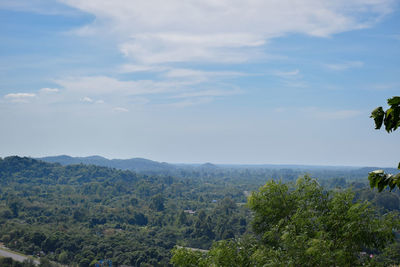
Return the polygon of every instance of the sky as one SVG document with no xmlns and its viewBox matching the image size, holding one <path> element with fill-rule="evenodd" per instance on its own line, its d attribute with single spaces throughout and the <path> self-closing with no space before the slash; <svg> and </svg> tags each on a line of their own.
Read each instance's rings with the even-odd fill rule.
<svg viewBox="0 0 400 267">
<path fill-rule="evenodd" d="M 377 106 L 387 107 L 387 99 L 400 93 L 400 2 L 396 0 L 177 0 L 112 0 L 0 0 L 0 157 L 14 155 L 38 157 L 65 154 L 73 156 L 100 155 L 109 158 L 127 158 L 140 157 L 171 163 L 289 164 L 395 167 L 400 159 L 400 136 L 398 131 L 390 134 L 375 130 L 369 113 Z"/>
</svg>

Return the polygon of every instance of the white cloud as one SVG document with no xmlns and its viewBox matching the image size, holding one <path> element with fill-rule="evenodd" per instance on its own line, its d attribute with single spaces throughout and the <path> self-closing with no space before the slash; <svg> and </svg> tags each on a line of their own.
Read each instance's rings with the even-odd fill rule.
<svg viewBox="0 0 400 267">
<path fill-rule="evenodd" d="M 151 103 L 150 96 L 158 101 L 165 101 L 170 102 L 175 98 L 189 99 L 205 97 L 220 97 L 242 93 L 239 89 L 232 89 L 232 85 L 220 84 L 218 90 L 204 90 L 202 86 L 208 86 L 207 75 L 223 75 L 214 73 L 213 74 L 193 71 L 193 73 L 186 73 L 182 70 L 177 71 L 181 74 L 175 73 L 179 79 L 175 79 L 175 74 L 173 78 L 167 77 L 159 81 L 144 80 L 124 81 L 114 78 L 106 76 L 98 76 L 70 77 L 66 79 L 55 80 L 57 84 L 64 88 L 62 96 L 66 99 L 74 99 L 79 98 L 81 102 L 101 104 L 105 103 L 103 99 L 107 99 L 107 103 L 113 105 L 125 105 L 142 106 Z M 194 105 L 186 103 L 178 106 L 187 106 Z M 195 76 L 188 76 L 189 74 Z"/>
<path fill-rule="evenodd" d="M 332 64 L 325 64 L 325 68 L 326 67 L 331 70 L 337 71 L 341 71 L 346 70 L 352 68 L 359 68 L 364 66 L 364 63 L 360 61 L 347 61 L 347 62 Z"/>
<path fill-rule="evenodd" d="M 149 80 L 129 81 L 123 81 L 107 76 L 85 76 L 83 77 L 72 77 L 64 79 L 55 80 L 55 82 L 67 90 L 68 93 L 95 95 L 104 95 L 117 94 L 121 96 L 132 95 L 138 95 L 162 93 L 176 91 L 178 87 L 185 83 L 171 82 L 165 81 L 157 82 Z"/>
<path fill-rule="evenodd" d="M 203 90 L 205 91 L 201 91 L 187 92 L 183 93 L 170 97 L 173 98 L 185 98 L 204 97 L 216 97 L 234 95 L 239 94 L 242 92 L 239 90 Z"/>
<path fill-rule="evenodd" d="M 254 36 L 250 34 L 237 33 L 233 34 L 200 34 L 165 32 L 167 33 L 138 34 L 120 44 L 119 48 L 126 57 L 146 64 L 156 64 L 168 62 L 184 62 L 188 61 L 201 62 L 209 61 L 210 62 L 242 62 L 252 58 L 256 58 L 257 54 L 251 53 L 247 50 L 238 50 L 238 48 L 245 48 L 261 46 L 265 43 L 262 37 Z"/>
<path fill-rule="evenodd" d="M 57 88 L 42 88 L 38 91 L 41 93 L 55 93 L 59 92 L 59 89 Z"/>
<path fill-rule="evenodd" d="M 176 0 L 149 0 L 145 1 L 135 0 L 130 1 L 122 0 L 107 1 L 103 0 L 59 0 L 63 3 L 96 16 L 95 21 L 79 30 L 80 34 L 94 34 L 102 36 L 106 34 L 113 34 L 118 43 L 121 52 L 129 58 L 136 62 L 148 64 L 156 64 L 170 62 L 206 61 L 213 62 L 241 62 L 254 59 L 261 53 L 256 49 L 266 44 L 269 39 L 291 33 L 297 33 L 322 37 L 326 37 L 341 32 L 365 28 L 374 24 L 382 17 L 391 12 L 396 2 L 395 0 L 305 0 L 301 1 L 293 0 L 268 1 L 262 0 L 237 0 L 233 1 L 223 0 L 182 1 Z"/>
<path fill-rule="evenodd" d="M 374 84 L 366 86 L 367 87 L 368 87 L 372 90 L 398 90 L 399 87 L 400 89 L 400 83 L 382 83 L 378 84 Z"/>
<path fill-rule="evenodd" d="M 113 108 L 113 111 L 118 112 L 129 112 L 129 110 L 125 108 L 121 107 L 117 107 Z"/>
<path fill-rule="evenodd" d="M 153 71 L 154 72 L 159 72 L 165 70 L 165 67 L 154 66 L 148 65 L 127 64 L 126 64 L 125 64 L 120 67 L 119 72 L 124 73 L 143 72 Z"/>
<path fill-rule="evenodd" d="M 273 71 L 271 74 L 275 76 L 279 77 L 283 80 L 280 81 L 287 87 L 290 87 L 303 88 L 308 86 L 306 82 L 301 78 L 303 78 L 300 72 L 300 70 L 296 69 L 295 70 L 289 71 Z"/>
<path fill-rule="evenodd" d="M 190 69 L 174 68 L 169 70 L 163 75 L 169 78 L 191 78 L 196 77 L 206 79 L 209 77 L 228 76 L 243 76 L 247 75 L 247 74 L 239 72 L 227 71 L 205 71 Z"/>
<path fill-rule="evenodd" d="M 177 102 L 166 105 L 168 106 L 178 108 L 183 108 L 191 106 L 200 105 L 209 103 L 213 101 L 213 98 L 209 97 L 200 97 L 202 98 L 187 99 Z"/>
<path fill-rule="evenodd" d="M 27 103 L 32 99 L 36 97 L 36 94 L 32 93 L 11 93 L 6 95 L 5 94 L 4 98 L 14 103 Z"/>
<path fill-rule="evenodd" d="M 94 101 L 94 100 L 88 97 L 84 97 L 80 100 L 83 102 L 89 103 L 93 103 Z"/>
<path fill-rule="evenodd" d="M 300 73 L 301 72 L 297 69 L 296 69 L 292 71 L 285 71 L 287 72 L 280 71 L 276 71 L 273 73 L 276 77 L 277 76 L 284 78 L 290 78 L 298 76 Z"/>
</svg>

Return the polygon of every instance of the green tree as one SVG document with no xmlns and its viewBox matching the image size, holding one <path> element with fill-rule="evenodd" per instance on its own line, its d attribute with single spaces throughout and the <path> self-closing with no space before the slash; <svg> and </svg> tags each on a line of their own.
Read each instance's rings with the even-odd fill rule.
<svg viewBox="0 0 400 267">
<path fill-rule="evenodd" d="M 30 258 L 25 260 L 22 262 L 23 267 L 35 267 L 36 265 L 33 259 Z"/>
<path fill-rule="evenodd" d="M 45 258 L 41 258 L 40 260 L 39 267 L 55 267 L 56 265 L 52 263 L 47 259 Z"/>
<path fill-rule="evenodd" d="M 21 209 L 22 205 L 21 201 L 20 200 L 17 196 L 13 195 L 12 195 L 8 197 L 7 202 L 9 209 L 11 210 L 14 217 L 18 217 L 20 209 Z"/>
<path fill-rule="evenodd" d="M 248 204 L 254 214 L 253 225 L 254 237 L 247 239 L 216 242 L 206 255 L 178 249 L 173 250 L 172 263 L 178 266 L 190 266 L 185 264 L 185 259 L 191 258 L 192 262 L 202 263 L 206 262 L 205 266 L 348 266 L 358 266 L 372 260 L 367 257 L 360 257 L 360 252 L 381 251 L 394 240 L 394 230 L 398 229 L 399 223 L 394 214 L 388 213 L 384 216 L 379 217 L 369 204 L 354 201 L 354 195 L 351 191 L 339 192 L 326 192 L 316 181 L 307 176 L 297 180 L 296 184 L 292 186 L 271 181 L 250 196 Z"/>
<path fill-rule="evenodd" d="M 178 217 L 177 221 L 179 225 L 183 225 L 187 224 L 188 220 L 187 221 L 187 217 L 184 211 L 181 211 L 178 216 Z"/>
<path fill-rule="evenodd" d="M 62 251 L 58 256 L 58 260 L 59 262 L 64 264 L 69 263 L 68 260 L 68 253 L 66 251 Z"/>
<path fill-rule="evenodd" d="M 397 130 L 400 125 L 400 96 L 395 96 L 387 100 L 387 102 L 390 107 L 385 111 L 381 106 L 373 110 L 370 117 L 374 119 L 375 123 L 375 129 L 381 129 L 382 125 L 384 125 L 387 132 L 390 133 L 393 131 Z M 371 188 L 378 188 L 380 193 L 384 188 L 389 187 L 392 191 L 396 186 L 400 189 L 400 173 L 395 175 L 386 173 L 382 170 L 377 170 L 369 173 L 369 179 Z M 400 171 L 400 162 L 397 167 Z"/>
<path fill-rule="evenodd" d="M 176 247 L 171 251 L 173 255 L 171 259 L 171 263 L 176 266 L 195 267 L 201 267 L 206 266 L 205 264 L 204 253 L 200 251 L 196 251 L 186 248 L 180 248 Z"/>
<path fill-rule="evenodd" d="M 151 198 L 150 208 L 157 211 L 163 211 L 164 209 L 164 205 L 165 199 L 163 195 L 162 194 L 158 194 Z"/>
</svg>

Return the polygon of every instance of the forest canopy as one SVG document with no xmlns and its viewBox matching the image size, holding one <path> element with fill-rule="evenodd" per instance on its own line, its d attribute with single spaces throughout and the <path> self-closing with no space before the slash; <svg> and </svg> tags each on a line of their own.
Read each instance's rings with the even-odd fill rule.
<svg viewBox="0 0 400 267">
<path fill-rule="evenodd" d="M 270 181 L 249 197 L 248 204 L 254 215 L 252 221 L 253 234 L 241 239 L 221 241 L 215 243 L 209 252 L 203 253 L 183 248 L 174 248 L 171 262 L 177 266 L 322 266 L 359 266 L 367 264 L 385 264 L 392 260 L 388 258 L 371 258 L 370 255 L 383 253 L 394 241 L 395 232 L 399 227 L 399 221 L 396 214 L 388 213 L 382 216 L 376 214 L 373 208 L 366 202 L 354 202 L 354 194 L 349 190 L 341 192 L 327 192 L 316 181 L 306 176 L 298 179 L 293 186 L 279 182 Z"/>
</svg>

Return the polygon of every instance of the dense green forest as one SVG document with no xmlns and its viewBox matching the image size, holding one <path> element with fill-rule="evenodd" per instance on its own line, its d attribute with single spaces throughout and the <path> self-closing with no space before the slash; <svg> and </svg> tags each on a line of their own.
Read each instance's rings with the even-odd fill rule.
<svg viewBox="0 0 400 267">
<path fill-rule="evenodd" d="M 64 263 L 75 263 L 86 266 L 99 259 L 112 259 L 115 265 L 124 264 L 138 266 L 142 263 L 148 263 L 152 265 L 169 265 L 170 251 L 175 245 L 204 248 L 208 248 L 214 240 L 230 238 L 243 234 L 247 229 L 249 211 L 241 205 L 247 200 L 240 184 L 236 186 L 223 181 L 211 183 L 204 179 L 181 179 L 168 176 L 154 176 L 138 175 L 131 172 L 90 165 L 73 165 L 64 167 L 58 164 L 51 164 L 28 158 L 9 157 L 0 161 L 1 196 L 0 201 L 0 240 L 9 248 L 31 255 L 42 254 L 52 260 Z"/>
<path fill-rule="evenodd" d="M 114 266 L 124 265 L 133 266 L 171 266 L 171 252 L 176 246 L 205 249 L 217 246 L 219 240 L 244 240 L 254 238 L 258 233 L 253 226 L 255 217 L 250 205 L 246 204 L 248 196 L 272 179 L 285 183 L 293 183 L 307 172 L 313 177 L 317 177 L 321 192 L 342 192 L 349 188 L 354 192 L 353 200 L 370 201 L 374 207 L 371 214 L 380 215 L 400 209 L 400 195 L 398 191 L 377 193 L 369 188 L 366 177 L 369 169 L 292 169 L 244 168 L 205 166 L 193 168 L 179 168 L 163 173 L 140 174 L 125 170 L 82 164 L 64 166 L 57 163 L 49 163 L 29 158 L 9 157 L 0 160 L 0 239 L 8 248 L 30 255 L 37 255 L 55 262 L 85 266 L 92 266 L 98 261 L 104 259 L 112 260 Z M 377 250 L 373 253 L 380 253 L 384 251 Z"/>
</svg>

